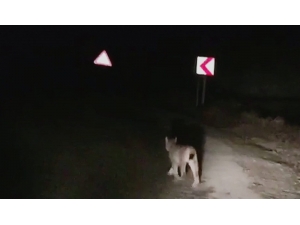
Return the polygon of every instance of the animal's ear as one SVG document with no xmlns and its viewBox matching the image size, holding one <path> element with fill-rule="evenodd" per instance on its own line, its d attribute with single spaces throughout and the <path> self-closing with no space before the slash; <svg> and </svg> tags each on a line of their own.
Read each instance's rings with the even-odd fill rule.
<svg viewBox="0 0 300 225">
<path fill-rule="evenodd" d="M 165 140 L 166 145 L 168 142 L 168 137 L 166 135 Z"/>
<path fill-rule="evenodd" d="M 175 142 L 176 144 L 177 142 L 177 138 L 176 136 L 174 140 Z"/>
</svg>

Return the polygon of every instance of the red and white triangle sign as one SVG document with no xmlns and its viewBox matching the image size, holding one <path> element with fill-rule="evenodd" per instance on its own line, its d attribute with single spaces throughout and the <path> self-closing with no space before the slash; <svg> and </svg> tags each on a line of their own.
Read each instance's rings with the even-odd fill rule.
<svg viewBox="0 0 300 225">
<path fill-rule="evenodd" d="M 103 50 L 98 57 L 94 60 L 94 64 L 99 65 L 112 67 L 112 64 L 108 56 L 106 51 L 104 50 Z"/>
</svg>

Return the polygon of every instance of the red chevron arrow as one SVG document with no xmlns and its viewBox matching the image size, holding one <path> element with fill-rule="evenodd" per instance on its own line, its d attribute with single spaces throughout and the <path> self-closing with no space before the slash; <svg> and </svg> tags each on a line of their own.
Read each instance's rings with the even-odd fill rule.
<svg viewBox="0 0 300 225">
<path fill-rule="evenodd" d="M 206 67 L 206 66 L 213 58 L 212 57 L 208 57 L 200 66 L 202 69 L 206 74 L 207 75 L 212 76 L 213 75 Z"/>
</svg>

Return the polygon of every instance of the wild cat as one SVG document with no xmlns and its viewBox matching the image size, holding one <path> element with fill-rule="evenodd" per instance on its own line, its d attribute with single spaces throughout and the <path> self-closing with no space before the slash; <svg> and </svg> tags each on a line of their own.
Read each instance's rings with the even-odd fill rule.
<svg viewBox="0 0 300 225">
<path fill-rule="evenodd" d="M 190 166 L 193 176 L 194 181 L 193 182 L 192 187 L 196 187 L 200 182 L 199 181 L 199 169 L 196 150 L 192 146 L 180 145 L 177 144 L 177 137 L 174 138 L 176 139 L 168 139 L 168 137 L 165 137 L 165 147 L 166 149 L 169 153 L 169 157 L 172 165 L 170 169 L 167 174 L 171 176 L 173 175 L 176 180 L 181 180 L 184 175 L 185 175 L 186 171 L 186 163 Z M 181 174 L 181 178 L 178 174 L 178 167 L 180 168 Z"/>
</svg>

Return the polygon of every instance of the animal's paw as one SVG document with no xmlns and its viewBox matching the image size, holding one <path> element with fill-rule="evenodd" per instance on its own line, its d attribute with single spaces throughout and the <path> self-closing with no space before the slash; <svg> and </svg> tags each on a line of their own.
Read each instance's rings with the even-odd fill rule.
<svg viewBox="0 0 300 225">
<path fill-rule="evenodd" d="M 197 188 L 199 184 L 199 181 L 194 181 L 196 182 L 193 182 L 192 186 L 193 188 Z"/>
<path fill-rule="evenodd" d="M 172 168 L 168 171 L 167 175 L 172 176 L 173 174 L 173 169 Z"/>
<path fill-rule="evenodd" d="M 187 176 L 186 172 L 185 174 L 182 174 L 181 176 L 182 178 L 186 178 Z"/>
<path fill-rule="evenodd" d="M 176 175 L 175 177 L 174 175 L 174 180 L 172 181 L 177 182 L 183 180 L 183 178 L 178 175 Z"/>
</svg>

